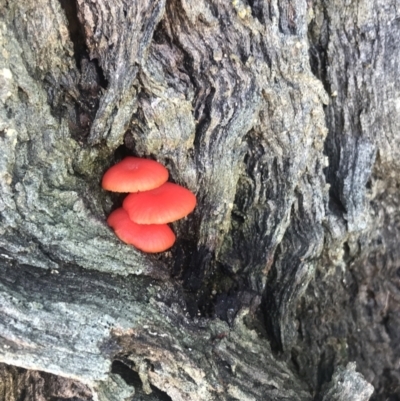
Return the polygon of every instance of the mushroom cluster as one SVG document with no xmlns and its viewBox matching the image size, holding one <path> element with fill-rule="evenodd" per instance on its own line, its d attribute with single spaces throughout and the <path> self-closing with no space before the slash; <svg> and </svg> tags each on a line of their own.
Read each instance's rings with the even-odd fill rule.
<svg viewBox="0 0 400 401">
<path fill-rule="evenodd" d="M 167 182 L 169 174 L 167 169 L 159 163 L 152 160 L 133 157 L 127 157 L 109 169 L 104 175 L 102 181 L 103 189 L 115 192 L 130 193 L 123 202 L 123 206 L 111 213 L 107 220 L 108 225 L 113 228 L 118 238 L 144 252 L 153 253 L 162 252 L 170 248 L 174 244 L 176 236 L 167 224 L 183 218 L 193 211 L 196 205 L 196 196 L 187 189 L 176 184 Z"/>
</svg>

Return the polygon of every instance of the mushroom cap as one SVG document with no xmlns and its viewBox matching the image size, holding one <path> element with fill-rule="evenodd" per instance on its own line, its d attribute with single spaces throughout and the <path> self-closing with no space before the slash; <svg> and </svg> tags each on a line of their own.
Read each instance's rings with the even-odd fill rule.
<svg viewBox="0 0 400 401">
<path fill-rule="evenodd" d="M 130 220 L 128 214 L 123 208 L 119 208 L 110 214 L 107 220 L 108 225 L 113 228 L 116 234 L 120 240 L 128 244 L 132 245 L 138 249 L 148 253 L 153 253 L 162 252 L 170 248 L 174 243 L 176 238 L 175 235 L 169 226 L 165 224 L 161 225 L 149 224 L 151 225 L 139 225 Z"/>
<path fill-rule="evenodd" d="M 169 174 L 167 169 L 162 165 L 154 160 L 132 157 L 127 157 L 109 169 L 108 169 L 104 175 L 102 181 L 102 185 L 103 189 L 115 192 L 131 192 L 146 191 L 158 187 L 167 181 Z"/>
<path fill-rule="evenodd" d="M 194 194 L 187 189 L 176 184 L 167 182 L 158 188 L 144 192 L 129 194 L 125 199 L 123 203 L 123 207 L 128 213 L 131 220 L 139 224 L 164 224 L 175 221 L 184 217 L 193 211 L 196 205 L 196 198 Z"/>
</svg>

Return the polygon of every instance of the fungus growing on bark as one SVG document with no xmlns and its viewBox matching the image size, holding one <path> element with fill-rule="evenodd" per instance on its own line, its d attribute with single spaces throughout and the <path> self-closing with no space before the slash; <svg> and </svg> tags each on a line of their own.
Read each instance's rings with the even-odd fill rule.
<svg viewBox="0 0 400 401">
<path fill-rule="evenodd" d="M 115 192 L 121 192 L 125 193 L 151 190 L 160 186 L 165 183 L 168 179 L 169 174 L 167 169 L 162 165 L 154 160 L 131 157 L 127 157 L 112 167 L 103 175 L 102 184 L 103 189 Z"/>
<path fill-rule="evenodd" d="M 143 192 L 129 194 L 125 199 L 123 203 L 123 207 L 128 213 L 131 220 L 139 224 L 164 224 L 176 221 L 186 216 L 193 211 L 196 205 L 196 198 L 194 194 L 187 189 L 176 184 L 167 182 L 158 188 Z"/>
<path fill-rule="evenodd" d="M 154 224 L 144 225 L 136 224 L 135 222 L 131 221 L 127 213 L 123 208 L 119 208 L 110 214 L 107 220 L 107 222 L 114 230 L 119 239 L 128 244 L 132 245 L 138 249 L 148 253 L 155 253 L 162 252 L 170 248 L 174 243 L 176 238 L 175 235 L 169 226 L 165 224 L 159 225 Z"/>
<path fill-rule="evenodd" d="M 130 192 L 123 204 L 123 208 L 118 209 L 111 213 L 107 220 L 108 224 L 114 229 L 115 233 L 122 241 L 148 253 L 164 252 L 174 244 L 176 237 L 172 230 L 165 224 L 186 217 L 196 207 L 196 198 L 194 194 L 179 185 L 166 182 L 168 178 L 168 170 L 159 163 L 152 160 L 131 157 L 127 157 L 109 169 L 104 175 L 102 181 L 102 187 L 107 190 L 117 192 Z"/>
</svg>

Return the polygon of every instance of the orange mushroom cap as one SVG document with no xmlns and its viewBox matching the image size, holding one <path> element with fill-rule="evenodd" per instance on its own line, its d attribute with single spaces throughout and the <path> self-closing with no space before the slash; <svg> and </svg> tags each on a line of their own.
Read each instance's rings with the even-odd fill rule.
<svg viewBox="0 0 400 401">
<path fill-rule="evenodd" d="M 169 174 L 167 169 L 159 163 L 153 160 L 133 157 L 127 157 L 109 169 L 108 169 L 104 175 L 102 181 L 102 185 L 103 189 L 115 192 L 131 192 L 146 191 L 158 187 L 167 181 Z"/>
<path fill-rule="evenodd" d="M 123 207 L 128 213 L 131 220 L 139 224 L 164 224 L 178 220 L 186 216 L 193 211 L 196 205 L 196 198 L 194 194 L 187 189 L 176 184 L 168 182 L 155 189 L 143 192 L 130 194 L 126 197 L 123 203 Z"/>
<path fill-rule="evenodd" d="M 162 252 L 170 248 L 174 243 L 176 238 L 175 235 L 169 226 L 165 224 L 161 225 L 152 224 L 148 225 L 139 225 L 130 220 L 128 214 L 123 208 L 119 208 L 110 214 L 107 220 L 107 222 L 114 230 L 119 239 L 128 244 L 132 245 L 138 249 L 148 253 L 153 253 Z"/>
</svg>

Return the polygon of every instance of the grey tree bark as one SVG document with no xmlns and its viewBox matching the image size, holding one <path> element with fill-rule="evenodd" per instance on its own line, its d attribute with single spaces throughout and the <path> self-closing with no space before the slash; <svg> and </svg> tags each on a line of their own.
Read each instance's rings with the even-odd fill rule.
<svg viewBox="0 0 400 401">
<path fill-rule="evenodd" d="M 400 45 L 400 3 L 395 0 L 195 0 L 0 0 L 0 363 L 0 400 L 242 400 L 355 401 L 400 399 L 400 246 L 400 135 Z M 119 242 L 105 222 L 107 214 L 123 200 L 102 190 L 99 183 L 105 170 L 127 154 L 156 159 L 168 167 L 171 179 L 195 191 L 199 203 L 193 215 L 172 225 L 179 239 L 170 252 L 149 256 Z"/>
</svg>

